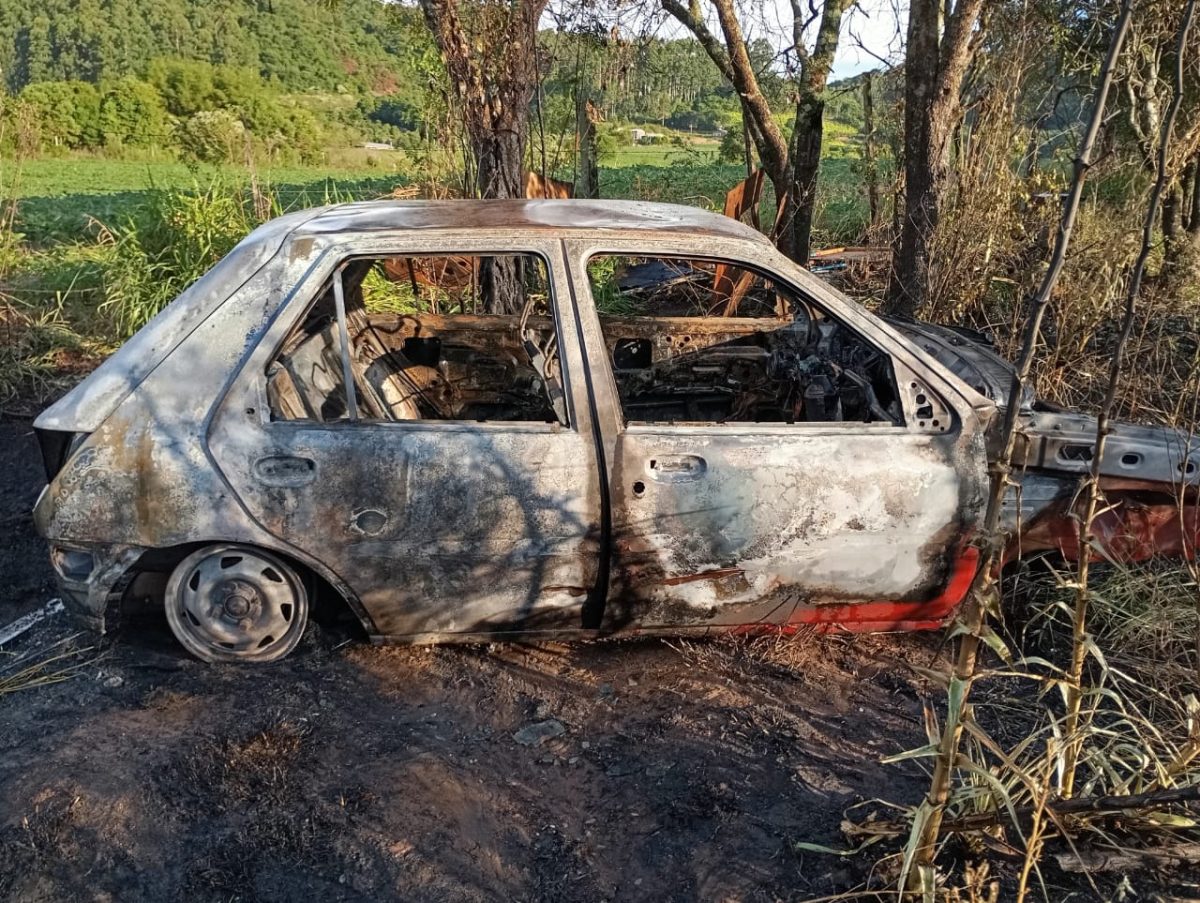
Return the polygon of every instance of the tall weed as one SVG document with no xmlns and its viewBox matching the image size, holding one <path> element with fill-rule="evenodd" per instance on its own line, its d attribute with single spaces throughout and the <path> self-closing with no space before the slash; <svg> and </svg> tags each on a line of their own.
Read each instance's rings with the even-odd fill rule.
<svg viewBox="0 0 1200 903">
<path fill-rule="evenodd" d="M 191 191 L 170 190 L 157 193 L 141 214 L 129 218 L 122 227 L 101 230 L 101 242 L 110 246 L 104 269 L 104 299 L 100 308 L 111 318 L 121 338 L 131 335 L 215 264 L 265 218 L 261 213 L 278 213 L 278 205 L 273 202 L 256 210 L 255 197 L 216 185 Z"/>
</svg>

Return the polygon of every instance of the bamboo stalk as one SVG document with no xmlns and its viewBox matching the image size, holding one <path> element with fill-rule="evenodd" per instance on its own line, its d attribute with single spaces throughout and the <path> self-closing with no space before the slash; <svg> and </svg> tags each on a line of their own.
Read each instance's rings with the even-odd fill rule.
<svg viewBox="0 0 1200 903">
<path fill-rule="evenodd" d="M 1074 163 L 1072 182 L 1064 206 L 1052 258 L 1036 293 L 1029 302 L 1021 348 L 1010 389 L 1000 433 L 1003 444 L 991 471 L 991 487 L 983 530 L 981 562 L 955 629 L 962 633 L 957 656 L 948 685 L 947 714 L 938 746 L 929 792 L 918 809 L 907 848 L 900 883 L 910 891 L 921 891 L 932 873 L 941 828 L 962 733 L 963 716 L 977 664 L 979 646 L 987 624 L 987 614 L 997 603 L 996 570 L 1002 555 L 1005 541 L 1000 529 L 1000 514 L 1010 483 L 1010 469 L 1016 441 L 1020 402 L 1031 370 L 1041 326 L 1053 290 L 1061 274 L 1082 197 L 1082 193 L 1115 72 L 1115 65 L 1129 29 L 1133 0 L 1122 0 L 1120 11 L 1100 73 L 1093 108 Z"/>
<path fill-rule="evenodd" d="M 1147 262 L 1153 247 L 1154 231 L 1167 179 L 1168 158 L 1174 125 L 1183 98 L 1184 82 L 1184 53 L 1187 36 L 1195 14 L 1196 0 L 1189 0 L 1183 12 L 1176 39 L 1173 96 L 1161 124 L 1157 156 L 1156 177 L 1144 217 L 1140 250 L 1127 286 L 1121 330 L 1111 358 L 1106 391 L 1097 421 L 1096 437 L 1089 473 L 1084 482 L 1084 510 L 1078 526 L 1078 556 L 1075 603 L 1072 620 L 1072 655 L 1066 678 L 1066 705 L 1064 762 L 1061 795 L 1068 798 L 1072 795 L 1083 741 L 1080 731 L 1083 671 L 1087 656 L 1087 618 L 1089 602 L 1089 573 L 1093 536 L 1092 527 L 1101 501 L 1100 478 L 1102 461 L 1119 384 L 1125 349 L 1133 329 L 1139 296 Z"/>
</svg>

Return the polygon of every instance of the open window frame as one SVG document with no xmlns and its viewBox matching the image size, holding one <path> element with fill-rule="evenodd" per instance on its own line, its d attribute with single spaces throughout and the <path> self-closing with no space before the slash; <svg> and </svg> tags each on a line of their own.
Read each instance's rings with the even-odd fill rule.
<svg viewBox="0 0 1200 903">
<path fill-rule="evenodd" d="M 367 424 L 424 429 L 451 428 L 544 430 L 573 429 L 574 417 L 568 385 L 570 368 L 564 358 L 564 339 L 570 334 L 564 324 L 567 312 L 562 309 L 561 255 L 552 253 L 559 242 L 546 242 L 544 247 L 519 244 L 502 248 L 466 239 L 460 242 L 427 242 L 418 249 L 389 244 L 338 252 L 336 259 L 324 260 L 325 266 L 314 266 L 295 289 L 286 314 L 268 336 L 270 351 L 263 362 L 263 408 L 272 423 L 318 425 Z M 515 328 L 520 340 L 508 344 L 525 345 L 530 354 L 527 368 L 534 379 L 540 380 L 548 407 L 546 420 L 513 417 L 487 418 L 443 416 L 390 417 L 377 394 L 363 384 L 363 372 L 355 372 L 356 345 L 369 331 L 380 346 L 377 320 L 396 316 L 414 321 L 424 318 L 452 322 L 457 316 L 470 321 L 477 327 Z M 421 258 L 447 259 L 457 257 L 479 261 L 489 258 L 520 258 L 536 262 L 544 283 L 546 314 L 533 316 L 531 312 L 533 297 L 519 314 L 433 313 L 422 311 L 400 314 L 369 312 L 364 304 L 352 305 L 345 277 L 355 263 L 369 263 L 355 285 L 361 303 L 362 283 L 372 266 L 391 260 L 410 262 Z M 270 385 L 284 369 L 279 361 L 319 304 L 331 298 L 334 304 L 330 346 L 339 358 L 338 375 L 346 410 L 335 418 L 314 417 L 311 405 L 300 415 L 283 416 L 279 408 L 279 392 Z M 528 328 L 541 326 L 550 336 L 541 346 L 525 340 Z M 380 356 L 394 354 L 396 350 L 377 346 Z"/>
<path fill-rule="evenodd" d="M 615 390 L 627 427 L 810 427 L 818 425 L 881 428 L 905 428 L 906 419 L 891 355 L 789 282 L 764 267 L 721 256 L 653 249 L 639 252 L 595 250 L 582 263 L 608 357 Z M 660 373 L 691 366 L 698 371 L 722 371 L 709 392 L 730 392 L 735 367 L 770 380 L 777 391 L 782 388 L 787 398 L 778 400 L 780 416 L 751 418 L 739 411 L 740 402 L 730 401 L 730 416 L 718 418 L 639 419 L 631 416 L 633 407 L 653 407 L 655 403 L 636 401 L 623 381 L 631 370 L 636 381 L 648 372 L 653 386 Z M 723 313 L 610 313 L 601 309 L 592 267 L 607 258 L 659 268 L 682 277 L 660 284 L 640 285 L 627 293 L 671 303 L 670 294 L 682 296 L 676 306 L 695 306 L 697 299 L 683 296 L 709 292 Z M 837 364 L 812 378 L 808 386 L 823 384 L 824 395 L 816 401 L 804 396 L 804 385 L 787 370 L 812 366 L 822 324 L 831 324 L 839 343 L 872 356 L 864 366 L 879 370 L 874 379 Z M 869 416 L 842 417 L 842 399 L 851 388 L 859 393 L 858 409 Z M 743 314 L 740 304 L 769 308 L 773 314 Z M 837 416 L 812 416 L 822 406 L 836 406 Z M 751 295 L 763 289 L 776 295 L 772 303 Z M 703 383 L 686 386 L 686 392 L 703 394 Z M 829 382 L 836 369 L 844 382 Z M 691 411 L 698 405 L 679 401 Z M 882 390 L 884 402 L 877 398 L 876 390 Z M 784 405 L 791 403 L 791 417 Z"/>
<path fill-rule="evenodd" d="M 899 400 L 901 417 L 894 421 L 697 421 L 673 422 L 626 420 L 612 363 L 608 360 L 606 389 L 612 400 L 610 422 L 616 430 L 654 431 L 665 429 L 703 434 L 709 432 L 784 432 L 801 429 L 807 432 L 901 431 L 935 435 L 953 435 L 962 429 L 964 417 L 972 417 L 969 401 L 958 392 L 953 376 L 947 386 L 918 375 L 929 366 L 902 336 L 851 301 L 828 288 L 770 248 L 763 248 L 764 260 L 749 259 L 743 242 L 714 239 L 700 243 L 672 238 L 655 240 L 605 240 L 569 239 L 564 242 L 570 276 L 578 292 L 586 292 L 591 304 L 580 304 L 588 347 L 606 348 L 606 341 L 589 274 L 589 263 L 596 257 L 659 258 L 683 259 L 736 268 L 778 285 L 812 310 L 840 325 L 848 334 L 887 358 Z"/>
</svg>

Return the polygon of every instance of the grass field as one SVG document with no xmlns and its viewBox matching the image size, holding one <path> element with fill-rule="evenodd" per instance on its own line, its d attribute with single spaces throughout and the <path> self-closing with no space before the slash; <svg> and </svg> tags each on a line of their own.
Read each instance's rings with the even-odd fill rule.
<svg viewBox="0 0 1200 903">
<path fill-rule="evenodd" d="M 34 246 L 93 238 L 99 225 L 116 228 L 142 208 L 155 191 L 167 190 L 206 190 L 215 184 L 231 190 L 248 187 L 252 174 L 242 166 L 197 166 L 169 160 L 128 161 L 86 156 L 26 160 L 18 170 L 0 171 L 0 196 L 16 197 L 18 203 L 16 228 Z M 619 147 L 603 161 L 600 190 L 604 197 L 656 200 L 721 209 L 725 192 L 746 174 L 742 165 L 718 162 L 716 142 L 696 140 L 684 147 L 667 144 Z M 330 154 L 340 165 L 325 167 L 263 167 L 253 174 L 285 211 L 340 200 L 382 197 L 411 180 L 412 160 L 398 152 L 367 153 L 346 148 Z M 828 143 L 822 192 L 822 215 L 817 218 L 822 240 L 843 241 L 861 227 L 865 212 L 863 193 L 853 170 L 855 157 L 847 137 L 835 132 Z M 571 172 L 557 172 L 557 176 L 571 179 Z"/>
<path fill-rule="evenodd" d="M 93 237 L 98 226 L 117 227 L 144 205 L 154 192 L 164 190 L 205 190 L 215 183 L 232 190 L 249 187 L 250 173 L 237 167 L 193 169 L 178 163 L 132 163 L 97 159 L 35 160 L 25 165 L 18 183 L 17 229 L 28 243 L 38 246 Z M 602 196 L 689 204 L 720 211 L 725 192 L 746 174 L 742 165 L 706 161 L 676 150 L 675 154 L 627 155 L 621 165 L 608 165 L 601 169 Z M 344 200 L 384 197 L 409 180 L 402 173 L 384 174 L 377 169 L 288 169 L 258 171 L 259 184 L 287 210 Z M 850 241 L 863 225 L 865 205 L 852 158 L 836 157 L 826 160 L 818 229 L 820 241 Z M 644 156 L 648 162 L 634 162 Z"/>
<path fill-rule="evenodd" d="M 98 225 L 115 228 L 144 205 L 153 192 L 171 189 L 206 190 L 216 183 L 231 189 L 249 186 L 252 174 L 244 167 L 191 166 L 171 161 L 132 162 L 91 157 L 28 160 L 9 178 L 18 202 L 16 226 L 28 242 L 38 245 L 90 237 Z M 286 210 L 317 205 L 333 200 L 381 196 L 407 181 L 400 173 L 381 172 L 377 167 L 348 168 L 283 168 L 258 170 L 255 174 L 262 187 L 271 193 Z"/>
</svg>

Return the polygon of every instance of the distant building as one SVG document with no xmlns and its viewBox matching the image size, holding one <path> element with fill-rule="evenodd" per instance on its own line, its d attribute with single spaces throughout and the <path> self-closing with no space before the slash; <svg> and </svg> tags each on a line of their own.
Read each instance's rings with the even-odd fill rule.
<svg viewBox="0 0 1200 903">
<path fill-rule="evenodd" d="M 664 136 L 660 134 L 646 131 L 640 128 L 634 128 L 630 130 L 631 137 L 634 144 L 655 144 L 662 140 Z"/>
<path fill-rule="evenodd" d="M 394 146 L 390 143 L 382 142 L 367 142 L 360 146 L 368 150 L 394 150 Z"/>
</svg>

